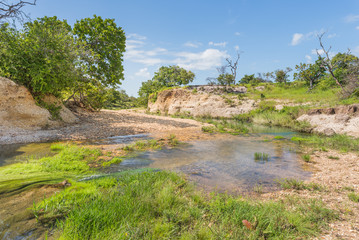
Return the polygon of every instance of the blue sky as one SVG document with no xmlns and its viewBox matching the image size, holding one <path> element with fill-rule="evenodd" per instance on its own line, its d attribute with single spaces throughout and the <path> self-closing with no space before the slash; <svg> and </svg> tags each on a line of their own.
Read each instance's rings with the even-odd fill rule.
<svg viewBox="0 0 359 240">
<path fill-rule="evenodd" d="M 61 19 L 67 19 L 70 24 L 82 18 L 90 17 L 94 14 L 107 18 L 114 18 L 117 24 L 123 28 L 127 36 L 126 51 L 124 58 L 125 78 L 121 86 L 130 95 L 137 96 L 137 92 L 142 82 L 152 78 L 153 74 L 162 65 L 178 65 L 192 71 L 197 75 L 193 84 L 206 84 L 206 77 L 214 77 L 218 75 L 216 68 L 225 64 L 226 57 L 234 57 L 237 50 L 241 52 L 238 73 L 238 80 L 246 74 L 261 73 L 287 67 L 295 68 L 297 63 L 315 61 L 316 57 L 315 49 L 320 48 L 315 34 L 325 31 L 327 32 L 323 41 L 326 46 L 332 46 L 332 54 L 346 51 L 349 47 L 354 55 L 359 56 L 359 0 L 296 0 L 225 0 L 221 1 L 207 0 L 160 0 L 156 1 L 134 0 L 96 0 L 38 0 L 37 5 L 33 7 L 27 7 L 26 12 L 30 13 L 31 18 L 56 15 Z"/>
</svg>

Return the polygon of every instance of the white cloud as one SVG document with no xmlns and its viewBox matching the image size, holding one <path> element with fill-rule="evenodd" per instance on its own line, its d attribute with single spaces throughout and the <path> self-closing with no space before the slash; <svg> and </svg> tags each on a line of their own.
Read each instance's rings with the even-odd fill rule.
<svg viewBox="0 0 359 240">
<path fill-rule="evenodd" d="M 189 70 L 209 70 L 222 65 L 222 61 L 229 56 L 226 51 L 221 51 L 217 49 L 206 49 L 205 51 L 197 53 L 187 52 L 182 52 L 175 54 L 179 57 L 173 61 L 173 62 L 181 67 L 182 67 Z"/>
<path fill-rule="evenodd" d="M 234 47 L 237 52 L 239 50 L 239 46 L 237 45 Z"/>
<path fill-rule="evenodd" d="M 235 32 L 236 37 L 237 36 L 240 36 L 242 34 L 239 32 Z"/>
<path fill-rule="evenodd" d="M 329 34 L 328 36 L 329 40 L 331 38 L 333 38 L 337 36 L 337 34 L 333 33 L 335 34 Z"/>
<path fill-rule="evenodd" d="M 184 46 L 189 47 L 197 48 L 203 44 L 198 42 L 193 42 L 189 41 L 185 43 Z"/>
<path fill-rule="evenodd" d="M 223 42 L 215 43 L 211 41 L 208 43 L 210 46 L 222 47 L 226 47 L 227 43 L 228 42 Z"/>
<path fill-rule="evenodd" d="M 305 57 L 307 61 L 307 63 L 312 63 L 312 57 L 310 55 L 306 55 Z"/>
<path fill-rule="evenodd" d="M 297 33 L 293 34 L 293 35 L 291 43 L 292 46 L 298 45 L 303 39 L 304 35 L 300 33 Z"/>
<path fill-rule="evenodd" d="M 135 73 L 135 75 L 141 77 L 150 78 L 150 73 L 148 72 L 148 68 L 146 67 L 139 70 L 139 71 Z"/>
<path fill-rule="evenodd" d="M 130 33 L 132 34 L 128 34 L 127 37 L 129 39 L 134 38 L 132 39 L 142 40 L 146 40 L 147 38 L 148 37 L 144 36 L 134 33 Z"/>
<path fill-rule="evenodd" d="M 346 15 L 345 20 L 347 22 L 354 22 L 359 21 L 359 15 L 355 15 L 351 14 L 347 16 Z"/>
<path fill-rule="evenodd" d="M 356 30 L 359 30 L 359 26 L 356 26 Z"/>
<path fill-rule="evenodd" d="M 128 35 L 128 39 L 126 42 L 126 51 L 124 57 L 125 59 L 130 60 L 137 63 L 141 63 L 147 66 L 152 66 L 154 65 L 163 63 L 163 60 L 158 56 L 163 55 L 164 55 L 168 53 L 167 49 L 161 48 L 156 48 L 149 50 L 143 50 L 146 44 L 145 39 L 146 41 L 147 37 L 137 34 L 130 34 Z"/>
</svg>

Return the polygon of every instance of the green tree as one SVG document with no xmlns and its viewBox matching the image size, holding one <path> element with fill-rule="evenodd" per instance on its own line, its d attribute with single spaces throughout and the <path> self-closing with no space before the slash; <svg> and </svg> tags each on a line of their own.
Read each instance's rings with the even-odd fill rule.
<svg viewBox="0 0 359 240">
<path fill-rule="evenodd" d="M 162 66 L 154 75 L 152 79 L 142 83 L 142 85 L 139 90 L 138 93 L 140 97 L 140 102 L 142 105 L 146 105 L 148 101 L 148 97 L 152 94 L 155 93 L 164 88 L 177 86 L 186 85 L 193 81 L 195 77 L 194 73 L 186 70 L 178 66 Z"/>
<path fill-rule="evenodd" d="M 254 82 L 256 79 L 254 75 L 255 74 L 250 75 L 246 75 L 239 81 L 244 84 L 248 84 Z"/>
<path fill-rule="evenodd" d="M 35 95 L 51 93 L 49 94 L 59 95 L 60 91 L 72 87 L 76 78 L 75 76 L 77 71 L 75 62 L 77 61 L 81 47 L 76 45 L 75 40 L 71 32 L 71 28 L 66 21 L 62 21 L 54 17 L 44 17 L 31 22 L 26 23 L 21 32 L 14 29 L 10 28 L 8 24 L 3 24 L 1 28 L 0 39 L 1 54 L 0 61 L 0 73 L 4 76 L 20 82 L 24 85 Z"/>
<path fill-rule="evenodd" d="M 82 60 L 86 67 L 84 68 L 87 76 L 98 81 L 105 86 L 114 86 L 121 83 L 120 80 L 124 79 L 122 60 L 123 62 L 123 54 L 125 51 L 125 43 L 126 39 L 125 34 L 121 27 L 118 27 L 113 19 L 103 19 L 95 14 L 93 18 L 86 18 L 76 22 L 74 25 L 73 32 L 79 42 L 83 43 L 87 51 L 87 55 Z"/>
<path fill-rule="evenodd" d="M 235 84 L 235 79 L 234 75 L 227 73 L 222 73 L 224 74 L 220 74 L 217 78 L 217 81 L 219 85 L 228 85 Z"/>
<path fill-rule="evenodd" d="M 320 58 L 313 64 L 309 64 L 301 63 L 298 65 L 296 65 L 296 69 L 298 72 L 293 75 L 295 80 L 303 81 L 309 86 L 309 90 L 312 90 L 314 87 L 320 80 L 325 74 L 326 70 L 325 69 L 322 65 L 322 59 Z"/>
<path fill-rule="evenodd" d="M 163 87 L 171 87 L 175 86 L 186 85 L 193 81 L 195 77 L 194 73 L 190 71 L 188 71 L 178 66 L 172 65 L 174 66 L 162 66 L 158 71 L 157 73 L 156 71 L 152 80 L 155 81 L 159 82 Z"/>
<path fill-rule="evenodd" d="M 275 82 L 279 83 L 283 83 L 286 84 L 288 80 L 289 75 L 288 74 L 288 73 L 293 70 L 292 69 L 288 67 L 285 70 L 279 69 L 274 72 L 275 80 Z"/>
</svg>

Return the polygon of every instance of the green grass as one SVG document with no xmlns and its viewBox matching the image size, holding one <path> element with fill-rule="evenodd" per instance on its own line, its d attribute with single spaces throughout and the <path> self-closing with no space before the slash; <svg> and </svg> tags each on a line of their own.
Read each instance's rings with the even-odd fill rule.
<svg viewBox="0 0 359 240">
<path fill-rule="evenodd" d="M 239 121 L 224 119 L 209 119 L 201 118 L 200 121 L 205 122 L 211 124 L 213 124 L 213 126 L 203 126 L 202 129 L 203 132 L 214 133 L 214 132 L 221 133 L 228 133 L 234 135 L 246 134 L 249 133 L 249 129 L 247 128 L 245 124 Z"/>
<path fill-rule="evenodd" d="M 306 154 L 302 156 L 302 159 L 306 162 L 311 162 L 311 158 L 310 155 Z"/>
<path fill-rule="evenodd" d="M 151 139 L 149 140 L 143 140 L 137 141 L 134 143 L 123 147 L 123 150 L 130 152 L 135 151 L 141 151 L 152 150 L 161 149 L 164 145 L 164 143 L 163 142 L 159 142 L 158 140 Z"/>
<path fill-rule="evenodd" d="M 57 238 L 62 239 L 301 239 L 315 236 L 333 220 L 337 218 L 337 214 L 325 208 L 319 200 L 307 200 L 288 198 L 281 201 L 271 201 L 261 202 L 249 200 L 224 194 L 213 194 L 209 197 L 194 190 L 193 186 L 182 177 L 174 173 L 166 172 L 146 171 L 144 172 L 131 172 L 123 173 L 117 176 L 109 176 L 88 181 L 75 183 L 70 187 L 50 198 L 45 200 L 35 208 L 40 223 L 51 223 L 57 226 Z M 253 229 L 249 230 L 242 224 L 243 219 L 252 223 Z M 40 213 L 38 209 L 42 209 L 45 211 Z"/>
<path fill-rule="evenodd" d="M 39 159 L 29 158 L 26 162 L 18 163 L 6 166 L 0 168 L 0 194 L 5 193 L 13 193 L 22 191 L 26 189 L 40 185 L 56 183 L 68 178 L 75 178 L 76 176 L 94 173 L 95 169 L 89 166 L 98 163 L 98 159 L 102 154 L 100 150 L 81 147 L 69 144 L 64 144 L 62 145 L 56 144 L 49 148 L 58 152 L 56 155 Z M 118 159 L 115 158 L 109 161 L 118 162 Z"/>
<path fill-rule="evenodd" d="M 269 154 L 265 153 L 255 152 L 254 155 L 254 160 L 256 161 L 260 161 L 265 162 L 269 160 Z"/>
<path fill-rule="evenodd" d="M 359 138 L 355 138 L 345 135 L 340 135 L 326 136 L 316 135 L 312 134 L 314 135 L 309 135 L 305 137 L 294 137 L 290 140 L 297 142 L 302 145 L 306 145 L 315 148 L 326 148 L 338 150 L 345 152 L 352 151 L 358 151 L 359 147 Z"/>
<path fill-rule="evenodd" d="M 304 190 L 320 191 L 324 191 L 325 189 L 325 187 L 320 185 L 316 183 L 309 183 L 307 184 L 302 181 L 294 179 L 283 179 L 281 180 L 277 180 L 277 182 L 280 186 L 281 188 L 285 189 Z"/>
<path fill-rule="evenodd" d="M 348 198 L 352 201 L 358 203 L 359 203 L 359 194 L 357 194 L 353 192 L 349 193 L 348 194 Z"/>
</svg>

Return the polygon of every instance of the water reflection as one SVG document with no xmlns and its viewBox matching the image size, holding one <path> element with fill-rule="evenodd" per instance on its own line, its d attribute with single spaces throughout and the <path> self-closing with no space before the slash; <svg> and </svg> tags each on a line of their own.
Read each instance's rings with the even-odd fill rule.
<svg viewBox="0 0 359 240">
<path fill-rule="evenodd" d="M 148 152 L 138 157 L 126 160 L 118 166 L 119 170 L 131 168 L 146 167 L 156 168 L 168 170 L 173 170 L 186 173 L 193 180 L 203 187 L 215 189 L 222 191 L 251 191 L 255 185 L 261 185 L 264 191 L 272 190 L 276 185 L 274 179 L 289 178 L 303 179 L 310 176 L 310 173 L 303 169 L 297 153 L 291 150 L 296 148 L 295 144 L 285 140 L 263 141 L 263 136 L 251 137 L 231 136 L 224 140 L 219 140 L 199 141 L 173 149 L 166 149 L 155 152 Z M 268 154 L 268 159 L 261 159 L 257 161 L 254 156 L 255 152 Z"/>
</svg>

